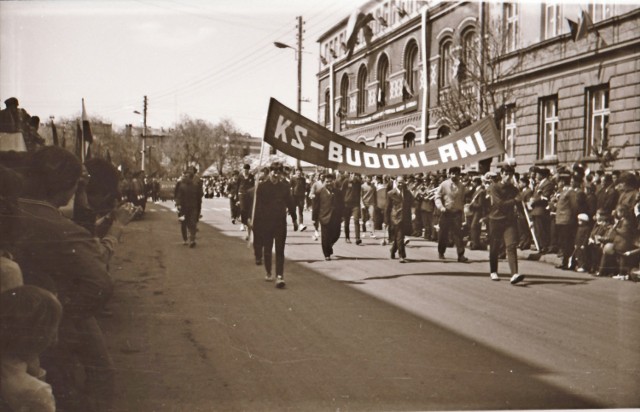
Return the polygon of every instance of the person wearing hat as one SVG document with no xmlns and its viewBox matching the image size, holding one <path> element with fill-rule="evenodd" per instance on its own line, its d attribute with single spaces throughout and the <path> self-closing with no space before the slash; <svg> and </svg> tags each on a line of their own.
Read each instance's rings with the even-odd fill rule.
<svg viewBox="0 0 640 412">
<path fill-rule="evenodd" d="M 23 109 L 19 107 L 18 99 L 14 97 L 10 97 L 4 101 L 6 108 L 0 111 L 0 132 L 7 133 L 16 133 L 20 132 L 27 133 L 29 130 L 29 121 L 31 116 Z"/>
<path fill-rule="evenodd" d="M 538 241 L 539 252 L 544 253 L 548 253 L 551 237 L 550 233 L 551 217 L 549 207 L 549 203 L 556 190 L 556 185 L 550 178 L 550 170 L 546 168 L 539 168 L 536 174 L 537 178 L 537 182 L 533 190 L 530 206 L 531 208 L 531 216 L 533 223 L 534 233 Z"/>
<path fill-rule="evenodd" d="M 272 251 L 275 242 L 275 255 L 276 287 L 281 289 L 285 287 L 284 274 L 284 254 L 287 231 L 287 210 L 293 220 L 294 232 L 298 229 L 296 209 L 291 192 L 289 183 L 282 180 L 281 175 L 283 171 L 282 166 L 274 162 L 270 168 L 269 179 L 259 184 L 256 189 L 255 209 L 251 224 L 261 240 L 263 247 L 263 256 L 266 273 L 265 279 L 272 282 Z"/>
<path fill-rule="evenodd" d="M 182 179 L 177 183 L 175 191 L 175 201 L 181 224 L 181 232 L 184 246 L 188 244 L 191 248 L 196 247 L 196 240 L 197 226 L 200 216 L 203 193 L 201 181 L 196 178 L 197 168 L 190 166 L 186 170 Z"/>
<path fill-rule="evenodd" d="M 243 231 L 247 229 L 248 220 L 251 213 L 252 203 L 249 194 L 250 189 L 255 185 L 255 176 L 250 171 L 250 164 L 244 164 L 243 168 L 238 177 L 234 193 L 238 201 L 241 224 L 240 230 Z"/>
<path fill-rule="evenodd" d="M 335 174 L 328 172 L 323 177 L 324 183 L 315 193 L 312 210 L 312 218 L 314 222 L 318 222 L 321 226 L 321 241 L 322 249 L 325 260 L 330 260 L 333 253 L 333 247 L 339 238 L 343 219 L 344 210 L 344 203 L 342 191 L 335 181 Z"/>
<path fill-rule="evenodd" d="M 559 250 L 562 254 L 562 262 L 555 267 L 565 270 L 574 270 L 573 263 L 569 261 L 573 254 L 578 224 L 578 215 L 582 213 L 586 213 L 586 196 L 581 187 L 582 178 L 573 178 L 569 171 L 563 171 L 558 176 L 558 192 L 556 204 L 556 208 L 555 223 Z"/>
<path fill-rule="evenodd" d="M 466 189 L 460 180 L 461 167 L 451 167 L 449 170 L 449 178 L 443 181 L 435 192 L 435 200 L 436 208 L 440 211 L 438 245 L 439 259 L 445 259 L 445 253 L 449 240 L 450 233 L 453 238 L 457 253 L 458 258 L 458 262 L 466 263 L 469 259 L 464 256 L 465 248 L 462 232 L 462 227 L 464 216 L 464 202 L 466 195 Z"/>
</svg>

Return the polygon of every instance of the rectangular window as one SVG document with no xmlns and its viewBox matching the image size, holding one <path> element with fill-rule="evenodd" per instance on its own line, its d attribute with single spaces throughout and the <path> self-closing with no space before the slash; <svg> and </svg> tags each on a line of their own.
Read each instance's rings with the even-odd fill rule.
<svg viewBox="0 0 640 412">
<path fill-rule="evenodd" d="M 505 158 L 515 158 L 515 148 L 517 135 L 516 118 L 516 110 L 515 105 L 508 105 L 506 109 L 505 116 L 503 122 L 503 133 L 502 131 L 504 145 L 505 149 Z"/>
<path fill-rule="evenodd" d="M 554 2 L 548 2 L 544 5 L 545 17 L 545 29 L 544 38 L 549 39 L 557 36 L 562 33 L 562 25 L 561 27 L 562 19 L 560 13 L 561 13 L 561 9 L 560 5 Z"/>
<path fill-rule="evenodd" d="M 558 100 L 557 96 L 551 96 L 541 100 L 540 105 L 541 120 L 538 147 L 539 145 L 539 157 L 543 158 L 549 158 L 557 155 L 557 138 L 559 122 L 558 113 Z"/>
<path fill-rule="evenodd" d="M 518 36 L 518 3 L 505 3 L 504 6 L 505 30 L 505 52 L 511 52 L 517 50 Z"/>
<path fill-rule="evenodd" d="M 611 1 L 607 0 L 590 0 L 588 7 L 588 11 L 593 23 L 598 22 L 607 19 L 612 16 L 612 6 Z"/>
<path fill-rule="evenodd" d="M 586 155 L 591 156 L 601 153 L 608 148 L 608 130 L 610 110 L 609 107 L 609 87 L 607 85 L 587 90 L 588 120 L 585 145 Z"/>
</svg>

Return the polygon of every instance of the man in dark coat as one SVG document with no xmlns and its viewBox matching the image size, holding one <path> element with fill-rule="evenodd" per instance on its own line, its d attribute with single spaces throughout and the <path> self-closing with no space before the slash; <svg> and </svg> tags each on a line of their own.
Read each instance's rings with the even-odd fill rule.
<svg viewBox="0 0 640 412">
<path fill-rule="evenodd" d="M 253 227 L 260 237 L 263 245 L 263 255 L 267 281 L 272 281 L 272 250 L 275 241 L 276 287 L 281 288 L 285 287 L 284 274 L 284 253 L 287 230 L 287 210 L 293 221 L 294 231 L 297 231 L 298 227 L 296 210 L 289 184 L 281 178 L 282 166 L 276 162 L 270 166 L 269 179 L 259 184 L 256 190 L 256 202 Z"/>
<path fill-rule="evenodd" d="M 195 177 L 196 171 L 196 167 L 189 167 L 182 178 L 178 182 L 175 189 L 175 200 L 181 222 L 181 231 L 183 240 L 185 245 L 187 244 L 187 231 L 189 236 L 189 245 L 192 249 L 196 244 L 195 240 L 197 229 L 197 225 L 200 216 L 203 193 L 200 179 Z"/>
<path fill-rule="evenodd" d="M 333 253 L 333 246 L 340 237 L 341 225 L 343 214 L 344 203 L 341 192 L 335 182 L 335 176 L 331 172 L 324 175 L 324 185 L 315 192 L 313 208 L 313 215 L 312 220 L 321 224 L 321 241 L 323 253 L 326 260 L 330 260 Z"/>
<path fill-rule="evenodd" d="M 255 184 L 255 178 L 253 174 L 251 174 L 249 164 L 244 164 L 242 172 L 238 175 L 237 185 L 235 189 L 235 194 L 238 201 L 241 221 L 241 230 L 245 230 L 251 213 L 252 203 L 250 197 L 250 190 Z"/>
<path fill-rule="evenodd" d="M 531 217 L 533 221 L 534 231 L 536 237 L 540 248 L 540 252 L 544 253 L 548 252 L 551 240 L 550 230 L 551 222 L 551 217 L 549 207 L 549 202 L 555 192 L 556 186 L 554 182 L 550 179 L 550 169 L 542 168 L 537 170 L 538 182 L 534 188 L 534 192 L 531 198 Z"/>
<path fill-rule="evenodd" d="M 390 253 L 391 259 L 395 259 L 396 251 L 400 256 L 400 263 L 406 263 L 405 235 L 411 233 L 412 229 L 412 206 L 414 202 L 414 197 L 406 186 L 404 176 L 398 176 L 396 180 L 396 187 L 388 192 L 385 213 L 385 221 L 389 227 L 390 239 L 392 243 Z"/>
</svg>

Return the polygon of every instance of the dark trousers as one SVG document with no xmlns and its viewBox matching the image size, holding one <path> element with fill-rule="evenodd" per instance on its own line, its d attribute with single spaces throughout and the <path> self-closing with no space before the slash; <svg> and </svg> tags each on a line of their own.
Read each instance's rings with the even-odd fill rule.
<svg viewBox="0 0 640 412">
<path fill-rule="evenodd" d="M 464 256 L 465 247 L 462 235 L 463 211 L 446 211 L 441 214 L 439 222 L 438 250 L 439 254 L 444 254 L 448 244 L 450 235 L 452 236 L 457 252 L 458 257 Z"/>
<path fill-rule="evenodd" d="M 391 223 L 389 229 L 389 236 L 391 243 L 391 254 L 394 256 L 397 251 L 401 258 L 406 258 L 406 253 L 404 239 L 405 241 L 405 232 L 403 223 L 395 224 Z"/>
<path fill-rule="evenodd" d="M 481 228 L 482 224 L 481 220 L 483 217 L 480 212 L 474 212 L 472 215 L 469 232 L 470 244 L 471 249 L 485 249 L 481 243 Z"/>
<path fill-rule="evenodd" d="M 184 220 L 181 221 L 181 231 L 182 237 L 185 242 L 188 240 L 194 243 L 196 236 L 197 229 L 197 225 L 199 218 L 199 211 L 193 210 L 188 210 L 184 212 Z"/>
<path fill-rule="evenodd" d="M 530 249 L 533 240 L 532 237 L 531 230 L 529 226 L 528 222 L 525 216 L 518 216 L 519 240 L 519 246 L 522 250 L 526 250 Z"/>
<path fill-rule="evenodd" d="M 238 219 L 240 216 L 240 211 L 238 203 L 236 198 L 232 197 L 229 198 L 230 202 L 230 206 L 231 218 L 234 219 Z"/>
<path fill-rule="evenodd" d="M 573 254 L 575 245 L 575 240 L 577 228 L 577 223 L 571 223 L 569 224 L 556 224 L 555 226 L 557 235 L 559 251 L 562 253 L 562 266 L 568 267 L 569 261 Z"/>
<path fill-rule="evenodd" d="M 550 226 L 551 224 L 549 215 L 540 215 L 538 216 L 532 216 L 533 222 L 534 231 L 537 238 L 539 247 L 543 251 L 548 251 L 550 244 Z"/>
<path fill-rule="evenodd" d="M 239 194 L 239 204 L 241 223 L 245 225 L 248 225 L 248 220 L 251 214 L 252 205 L 251 198 L 250 194 Z"/>
<path fill-rule="evenodd" d="M 360 241 L 360 227 L 359 223 L 360 215 L 360 206 L 358 205 L 353 206 L 345 205 L 344 212 L 344 228 L 345 238 L 348 239 L 350 238 L 350 220 L 353 215 L 354 221 L 355 239 Z"/>
<path fill-rule="evenodd" d="M 263 242 L 262 234 L 261 232 L 255 229 L 255 226 L 252 231 L 253 233 L 253 242 L 254 256 L 256 260 L 257 261 L 262 260 L 263 256 L 264 240 Z"/>
<path fill-rule="evenodd" d="M 502 248 L 503 242 L 506 248 L 506 253 L 509 266 L 512 275 L 518 273 L 517 250 L 518 236 L 517 221 L 509 219 L 502 219 L 498 220 L 489 220 L 489 245 L 490 249 L 489 253 L 490 273 L 498 272 L 498 260 Z"/>
<path fill-rule="evenodd" d="M 333 253 L 333 246 L 337 241 L 339 239 L 340 235 L 341 218 L 335 212 L 330 219 L 329 223 L 325 224 L 321 224 L 321 242 L 323 254 L 326 257 L 330 257 Z"/>
<path fill-rule="evenodd" d="M 305 197 L 294 197 L 294 201 L 297 211 L 297 218 L 300 225 L 302 225 L 304 221 L 303 210 L 304 212 L 305 204 Z"/>
<path fill-rule="evenodd" d="M 277 222 L 265 228 L 265 229 L 262 235 L 264 259 L 264 265 L 267 273 L 272 273 L 272 250 L 275 242 L 275 258 L 276 276 L 284 276 L 284 253 L 286 238 L 286 221 L 284 222 Z"/>
<path fill-rule="evenodd" d="M 423 224 L 424 233 L 423 234 L 423 238 L 429 240 L 436 240 L 435 234 L 435 230 L 433 220 L 433 215 L 434 215 L 433 211 L 427 211 L 421 208 L 420 212 Z"/>
</svg>

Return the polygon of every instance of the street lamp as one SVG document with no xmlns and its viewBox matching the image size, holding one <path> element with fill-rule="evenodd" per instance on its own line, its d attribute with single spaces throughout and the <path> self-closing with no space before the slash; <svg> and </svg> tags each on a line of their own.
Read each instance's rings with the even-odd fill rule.
<svg viewBox="0 0 640 412">
<path fill-rule="evenodd" d="M 296 51 L 297 55 L 297 113 L 301 115 L 301 103 L 302 99 L 301 92 L 302 61 L 302 55 L 301 26 L 301 17 L 299 17 L 299 28 L 298 47 L 296 48 L 293 47 L 284 43 L 278 42 L 277 41 L 273 42 L 274 46 L 281 49 L 290 48 Z M 296 158 L 296 167 L 299 168 L 301 167 L 300 160 Z"/>
</svg>

